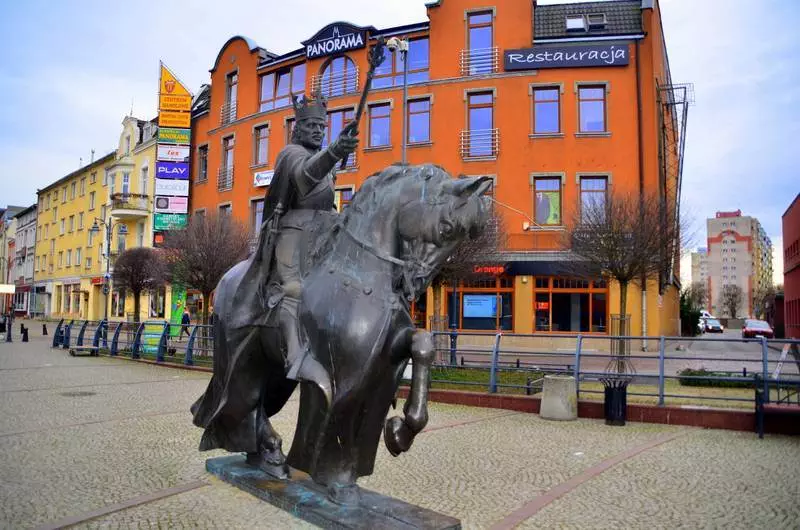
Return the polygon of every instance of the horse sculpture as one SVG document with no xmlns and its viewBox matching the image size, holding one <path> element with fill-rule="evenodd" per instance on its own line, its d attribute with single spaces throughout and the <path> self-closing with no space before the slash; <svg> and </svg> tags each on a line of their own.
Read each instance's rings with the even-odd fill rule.
<svg viewBox="0 0 800 530">
<path fill-rule="evenodd" d="M 200 450 L 219 448 L 248 453 L 248 462 L 278 477 L 288 477 L 289 466 L 307 472 L 316 483 L 326 487 L 332 501 L 344 504 L 357 503 L 360 497 L 356 479 L 371 474 L 382 430 L 387 448 L 394 457 L 409 449 L 415 437 L 427 424 L 427 390 L 434 351 L 432 336 L 428 331 L 415 329 L 408 304 L 424 291 L 460 241 L 478 234 L 486 220 L 487 208 L 483 194 L 490 184 L 489 177 L 453 179 L 446 171 L 434 165 L 406 166 L 395 165 L 367 179 L 343 215 L 321 213 L 308 237 L 299 319 L 305 349 L 330 373 L 331 391 L 309 382 L 302 382 L 297 427 L 288 458 L 282 453 L 281 440 L 268 419 L 282 409 L 299 382 L 287 378 L 279 328 L 268 318 L 265 325 L 236 328 L 229 325 L 237 311 L 233 295 L 241 286 L 250 261 L 237 264 L 220 281 L 215 294 L 215 323 L 214 374 L 206 392 L 192 408 L 195 424 L 205 429 Z M 386 419 L 409 359 L 413 359 L 411 388 L 401 416 Z"/>
</svg>

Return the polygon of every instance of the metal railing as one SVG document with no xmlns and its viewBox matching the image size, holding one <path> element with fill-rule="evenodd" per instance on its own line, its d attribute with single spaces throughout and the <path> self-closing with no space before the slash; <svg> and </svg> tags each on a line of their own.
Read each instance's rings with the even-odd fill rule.
<svg viewBox="0 0 800 530">
<path fill-rule="evenodd" d="M 358 92 L 360 90 L 359 81 L 359 70 L 356 66 L 355 68 L 349 68 L 344 72 L 336 74 L 331 73 L 326 75 L 314 75 L 311 80 L 312 92 L 320 91 L 324 97 L 335 97 Z"/>
<path fill-rule="evenodd" d="M 575 376 L 577 395 L 603 394 L 602 381 L 616 374 L 607 367 L 618 357 L 612 353 L 612 347 L 621 340 L 626 341 L 632 354 L 624 356 L 634 368 L 631 381 L 629 396 L 638 396 L 657 405 L 666 405 L 668 401 L 695 405 L 707 403 L 732 402 L 753 404 L 757 375 L 765 401 L 786 401 L 795 398 L 800 387 L 800 340 L 737 339 L 733 338 L 647 337 L 578 334 L 534 335 L 451 331 L 434 333 L 437 354 L 434 368 L 441 372 L 433 378 L 432 384 L 485 390 L 491 393 L 534 393 L 540 390 L 544 375 L 559 374 Z M 734 392 L 690 392 L 685 389 L 699 386 L 731 388 Z M 639 351 L 643 341 L 656 347 L 656 351 Z M 787 361 L 786 351 L 794 351 L 794 357 Z M 750 390 L 736 392 L 736 387 Z"/>
<path fill-rule="evenodd" d="M 462 130 L 460 133 L 460 152 L 462 159 L 485 159 L 496 158 L 499 153 L 499 128 L 483 129 Z"/>
<path fill-rule="evenodd" d="M 217 183 L 218 191 L 223 191 L 232 189 L 233 179 L 234 174 L 233 171 L 233 166 L 225 168 L 219 168 L 218 173 Z"/>
<path fill-rule="evenodd" d="M 233 122 L 237 119 L 237 101 L 230 101 L 221 105 L 220 114 L 220 124 L 223 125 Z"/>
<path fill-rule="evenodd" d="M 214 340 L 211 325 L 191 325 L 171 324 L 165 321 L 151 320 L 141 322 L 68 320 L 62 319 L 57 325 L 53 335 L 52 347 L 71 350 L 91 349 L 113 356 L 128 356 L 134 359 L 150 358 L 158 362 L 175 362 L 187 365 L 212 365 Z"/>
<path fill-rule="evenodd" d="M 147 195 L 130 193 L 115 193 L 111 195 L 111 206 L 112 212 L 116 209 L 142 210 L 146 212 L 148 210 L 149 198 Z"/>
<path fill-rule="evenodd" d="M 488 48 L 461 49 L 459 62 L 462 76 L 466 76 L 488 74 L 494 73 L 498 71 L 499 57 L 499 52 L 497 47 L 492 47 Z"/>
</svg>

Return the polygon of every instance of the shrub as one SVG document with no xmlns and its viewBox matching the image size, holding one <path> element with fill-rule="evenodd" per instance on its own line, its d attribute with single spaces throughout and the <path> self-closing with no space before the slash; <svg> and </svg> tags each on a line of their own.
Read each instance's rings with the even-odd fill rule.
<svg viewBox="0 0 800 530">
<path fill-rule="evenodd" d="M 680 384 L 686 386 L 718 387 L 731 388 L 748 388 L 753 386 L 752 381 L 736 381 L 717 379 L 724 377 L 731 377 L 736 375 L 729 372 L 716 372 L 703 369 L 695 369 L 687 368 L 678 372 Z"/>
</svg>

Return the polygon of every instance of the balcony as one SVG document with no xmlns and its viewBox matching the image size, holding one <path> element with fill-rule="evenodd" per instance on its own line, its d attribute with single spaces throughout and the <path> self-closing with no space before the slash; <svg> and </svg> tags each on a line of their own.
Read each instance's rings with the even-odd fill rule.
<svg viewBox="0 0 800 530">
<path fill-rule="evenodd" d="M 237 103 L 234 101 L 228 102 L 222 105 L 220 112 L 220 125 L 225 125 L 234 121 L 237 119 Z"/>
<path fill-rule="evenodd" d="M 495 160 L 499 153 L 499 129 L 495 128 L 493 129 L 484 129 L 462 130 L 460 134 L 460 152 L 463 160 Z"/>
<path fill-rule="evenodd" d="M 111 215 L 120 219 L 131 219 L 149 216 L 149 198 L 147 195 L 127 193 L 115 193 L 111 195 Z"/>
<path fill-rule="evenodd" d="M 464 76 L 482 75 L 496 73 L 498 70 L 499 54 L 497 46 L 492 48 L 464 49 L 460 51 L 460 62 L 461 74 Z"/>
<path fill-rule="evenodd" d="M 233 179 L 234 174 L 233 171 L 233 166 L 225 168 L 220 168 L 218 171 L 218 176 L 217 185 L 218 191 L 224 191 L 232 189 Z"/>
<path fill-rule="evenodd" d="M 354 68 L 348 68 L 345 72 L 335 73 L 332 72 L 325 75 L 314 75 L 311 80 L 312 92 L 320 91 L 322 95 L 329 98 L 359 92 L 359 70 L 357 66 Z"/>
</svg>

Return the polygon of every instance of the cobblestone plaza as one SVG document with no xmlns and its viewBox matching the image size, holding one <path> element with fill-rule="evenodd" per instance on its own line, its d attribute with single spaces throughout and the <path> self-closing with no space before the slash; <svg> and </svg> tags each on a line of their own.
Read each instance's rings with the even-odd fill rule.
<svg viewBox="0 0 800 530">
<path fill-rule="evenodd" d="M 548 422 L 537 415 L 499 410 L 431 404 L 431 422 L 409 452 L 394 459 L 380 446 L 375 475 L 359 482 L 364 487 L 462 519 L 464 528 L 797 528 L 800 523 L 800 439 L 769 434 L 761 441 L 752 433 L 632 423 L 624 427 L 608 427 L 601 421 Z M 46 339 L 35 335 L 29 343 L 0 344 L 0 528 L 50 528 L 73 525 L 80 528 L 301 528 L 309 525 L 206 474 L 203 461 L 220 452 L 200 453 L 197 449 L 201 431 L 192 425 L 188 407 L 203 391 L 211 374 L 107 358 L 71 357 L 63 350 L 51 350 Z M 296 398 L 273 421 L 288 447 L 293 432 L 297 409 Z"/>
</svg>

